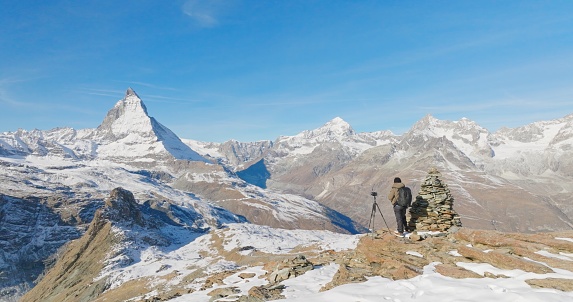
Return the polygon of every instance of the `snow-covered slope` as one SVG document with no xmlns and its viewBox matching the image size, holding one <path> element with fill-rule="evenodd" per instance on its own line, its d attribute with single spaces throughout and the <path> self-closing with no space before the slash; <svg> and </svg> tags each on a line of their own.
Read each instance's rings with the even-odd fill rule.
<svg viewBox="0 0 573 302">
<path fill-rule="evenodd" d="M 551 121 L 542 121 L 512 129 L 505 128 L 501 129 L 492 135 L 491 142 L 493 146 L 495 155 L 492 167 L 491 169 L 502 172 L 506 171 L 513 174 L 530 176 L 557 172 L 563 175 L 573 175 L 573 161 L 571 154 L 573 147 L 573 113 L 563 118 Z"/>
</svg>

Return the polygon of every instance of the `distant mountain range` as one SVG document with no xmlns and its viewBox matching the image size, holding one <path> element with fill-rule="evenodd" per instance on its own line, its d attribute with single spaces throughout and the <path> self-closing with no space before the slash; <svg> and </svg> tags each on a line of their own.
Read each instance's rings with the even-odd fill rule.
<svg viewBox="0 0 573 302">
<path fill-rule="evenodd" d="M 348 123 L 337 117 L 317 129 L 304 131 L 294 136 L 282 136 L 272 141 L 211 143 L 180 138 L 149 115 L 143 102 L 132 89 L 128 89 L 124 98 L 111 109 L 96 129 L 57 128 L 50 130 L 22 130 L 0 133 L 0 270 L 14 278 L 0 280 L 0 297 L 16 297 L 30 288 L 35 278 L 51 265 L 64 245 L 86 233 L 96 214 L 116 192 L 128 191 L 143 210 L 141 215 L 161 229 L 170 228 L 195 234 L 203 233 L 229 222 L 246 222 L 286 229 L 326 230 L 352 234 L 366 232 L 372 206 L 371 190 L 379 192 L 379 203 L 386 220 L 393 221 L 393 214 L 385 196 L 395 176 L 399 176 L 416 193 L 428 170 L 437 167 L 454 196 L 454 206 L 466 227 L 516 232 L 527 232 L 568 230 L 573 227 L 573 204 L 570 196 L 573 191 L 573 113 L 557 120 L 539 122 L 513 129 L 504 129 L 491 133 L 470 120 L 442 121 L 427 115 L 402 136 L 388 131 L 356 133 Z M 166 232 L 159 232 L 154 240 L 168 243 L 174 240 Z"/>
<path fill-rule="evenodd" d="M 379 191 L 383 197 L 387 193 L 394 177 L 398 176 L 416 192 L 429 169 L 435 167 L 442 173 L 454 196 L 456 209 L 461 215 L 464 226 L 505 231 L 524 232 L 565 230 L 573 228 L 573 204 L 570 196 L 573 191 L 573 113 L 560 119 L 538 122 L 512 129 L 503 128 L 493 133 L 465 118 L 458 121 L 441 121 L 429 115 L 413 125 L 410 130 L 402 135 L 395 135 L 389 131 L 366 133 L 356 133 L 349 124 L 337 117 L 318 129 L 305 131 L 293 136 L 283 136 L 275 140 L 247 144 L 233 141 L 220 144 L 183 140 L 205 157 L 213 157 L 236 171 L 240 177 L 259 186 L 303 196 L 320 202 L 349 216 L 365 226 L 368 222 L 372 201 L 369 196 L 370 190 Z M 394 215 L 384 197 L 382 203 L 383 212 L 390 217 Z"/>
</svg>

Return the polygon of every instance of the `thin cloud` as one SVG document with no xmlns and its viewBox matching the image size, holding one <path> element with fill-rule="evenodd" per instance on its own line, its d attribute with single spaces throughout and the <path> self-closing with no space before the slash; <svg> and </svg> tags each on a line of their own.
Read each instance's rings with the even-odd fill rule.
<svg viewBox="0 0 573 302">
<path fill-rule="evenodd" d="M 11 95 L 9 91 L 12 86 L 22 82 L 26 82 L 27 80 L 18 79 L 12 78 L 5 78 L 0 80 L 0 104 L 3 104 L 15 107 L 33 107 L 36 105 L 34 104 L 15 100 Z"/>
<path fill-rule="evenodd" d="M 174 88 L 170 87 L 160 86 L 153 84 L 143 82 L 131 81 L 119 81 L 117 82 L 131 84 L 135 85 L 142 86 L 155 89 L 161 90 L 174 91 L 179 91 L 179 89 Z"/>
<path fill-rule="evenodd" d="M 82 90 L 81 88 L 82 92 L 83 93 L 91 95 L 104 96 L 115 97 L 122 96 L 125 91 L 114 90 L 100 89 L 87 88 L 83 88 Z"/>
<path fill-rule="evenodd" d="M 217 26 L 221 23 L 221 19 L 228 11 L 232 5 L 233 5 L 234 1 L 216 0 L 189 0 L 184 3 L 182 10 L 185 14 L 190 17 L 201 27 L 209 28 Z"/>
<path fill-rule="evenodd" d="M 183 98 L 172 97 L 157 95 L 146 95 L 144 100 L 145 102 L 150 101 L 148 102 L 164 103 L 179 104 L 183 104 L 196 103 L 203 102 L 205 101 L 195 99 Z"/>
<path fill-rule="evenodd" d="M 202 100 L 198 100 L 189 98 L 182 98 L 166 96 L 159 95 L 145 94 L 142 98 L 144 102 L 164 103 L 179 104 L 185 104 L 203 102 Z M 125 91 L 106 89 L 82 88 L 81 92 L 85 94 L 92 95 L 109 97 L 118 98 L 123 97 Z M 137 83 L 135 82 L 128 82 L 131 83 Z M 171 90 L 167 88 L 163 89 Z M 177 90 L 174 87 L 173 90 Z M 138 84 L 143 84 L 142 82 Z"/>
</svg>

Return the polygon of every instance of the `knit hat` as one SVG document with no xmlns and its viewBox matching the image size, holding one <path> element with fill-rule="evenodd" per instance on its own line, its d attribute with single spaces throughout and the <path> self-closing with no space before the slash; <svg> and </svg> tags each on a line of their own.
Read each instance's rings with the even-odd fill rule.
<svg viewBox="0 0 573 302">
<path fill-rule="evenodd" d="M 394 183 L 401 183 L 401 179 L 399 177 L 395 177 L 397 178 L 394 178 Z"/>
</svg>

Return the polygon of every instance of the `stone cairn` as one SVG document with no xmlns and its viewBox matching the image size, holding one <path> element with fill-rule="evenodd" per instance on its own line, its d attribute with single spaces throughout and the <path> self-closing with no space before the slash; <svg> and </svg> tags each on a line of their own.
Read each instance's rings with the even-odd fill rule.
<svg viewBox="0 0 573 302">
<path fill-rule="evenodd" d="M 435 168 L 431 168 L 422 184 L 419 192 L 409 211 L 411 216 L 408 224 L 410 228 L 419 231 L 438 231 L 443 232 L 448 230 L 453 226 L 461 227 L 461 221 L 459 216 L 453 209 L 453 204 L 454 200 L 446 184 L 440 179 L 441 173 Z"/>
</svg>

